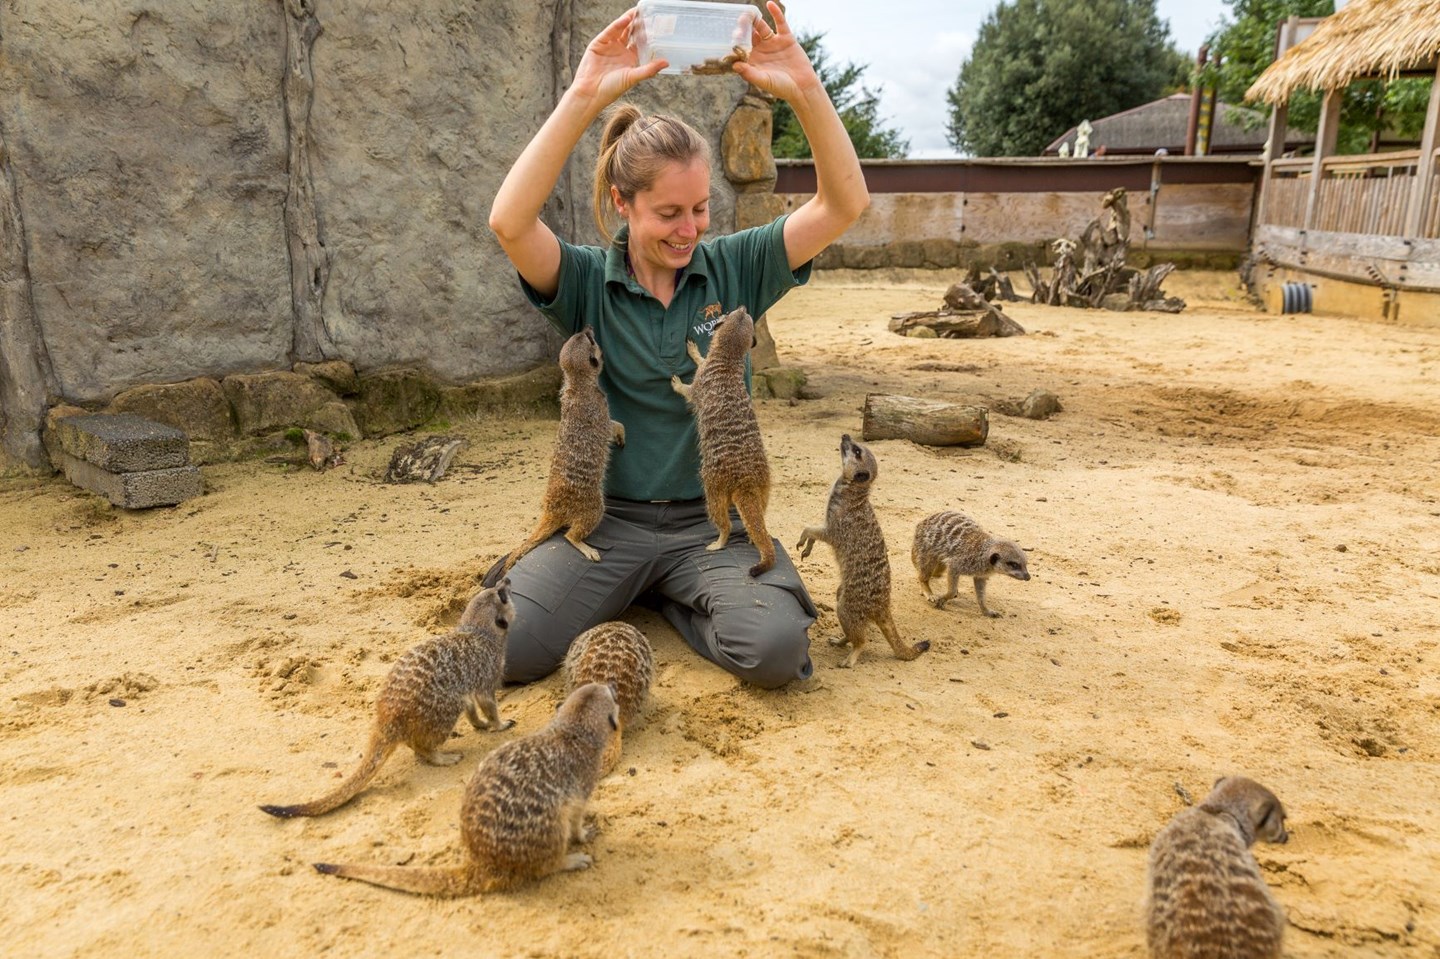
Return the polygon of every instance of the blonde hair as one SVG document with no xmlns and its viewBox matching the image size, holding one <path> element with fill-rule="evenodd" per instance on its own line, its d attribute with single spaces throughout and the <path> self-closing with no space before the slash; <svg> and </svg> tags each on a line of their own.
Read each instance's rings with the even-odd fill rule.
<svg viewBox="0 0 1440 959">
<path fill-rule="evenodd" d="M 614 240 L 610 226 L 613 220 L 612 186 L 627 203 L 633 202 L 637 193 L 651 187 L 667 163 L 688 164 L 699 157 L 709 164 L 711 155 L 709 144 L 693 127 L 672 116 L 657 114 L 644 116 L 639 109 L 629 103 L 620 103 L 611 109 L 604 128 L 594 173 L 593 212 L 596 224 L 607 245 Z"/>
</svg>

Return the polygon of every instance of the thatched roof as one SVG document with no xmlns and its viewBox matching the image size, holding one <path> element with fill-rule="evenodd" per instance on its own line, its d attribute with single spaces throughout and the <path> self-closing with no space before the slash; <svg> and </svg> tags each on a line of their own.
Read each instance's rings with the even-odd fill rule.
<svg viewBox="0 0 1440 959">
<path fill-rule="evenodd" d="M 1246 99 L 1275 104 L 1286 102 L 1296 92 L 1303 89 L 1317 91 L 1345 88 L 1353 80 L 1370 76 L 1393 77 L 1404 71 L 1433 66 L 1440 51 L 1440 0 L 1352 0 L 1344 8 L 1320 22 L 1311 35 L 1287 51 L 1262 74 L 1246 93 Z"/>
<path fill-rule="evenodd" d="M 1191 105 L 1191 94 L 1178 93 L 1116 114 L 1092 120 L 1091 149 L 1106 148 L 1107 155 L 1150 155 L 1163 148 L 1171 155 L 1179 156 L 1184 152 Z M 1217 104 L 1215 120 L 1212 124 L 1209 149 L 1209 154 L 1260 154 L 1269 133 L 1258 110 L 1223 103 Z M 1044 155 L 1056 155 L 1062 143 L 1075 144 L 1076 128 L 1072 127 L 1045 148 Z M 1314 142 L 1314 135 L 1292 129 L 1287 132 L 1287 149 Z"/>
</svg>

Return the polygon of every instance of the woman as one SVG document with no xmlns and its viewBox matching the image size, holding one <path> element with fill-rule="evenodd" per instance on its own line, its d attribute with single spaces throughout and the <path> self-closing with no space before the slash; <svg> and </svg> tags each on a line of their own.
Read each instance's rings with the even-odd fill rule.
<svg viewBox="0 0 1440 959">
<path fill-rule="evenodd" d="M 605 356 L 602 378 L 612 417 L 626 426 L 626 446 L 613 452 L 606 482 L 606 517 L 587 540 L 603 557 L 592 563 L 571 547 L 534 549 L 510 573 L 517 612 L 507 648 L 507 680 L 529 682 L 557 669 L 574 637 L 591 626 L 613 618 L 642 596 L 657 607 L 697 652 L 743 679 L 769 689 L 811 675 L 807 631 L 816 611 L 788 555 L 778 549 L 776 567 L 755 579 L 746 574 L 758 555 L 736 520 L 727 549 L 707 552 L 716 535 L 703 505 L 694 417 L 670 384 L 672 374 L 688 381 L 695 370 L 685 351 L 688 338 L 705 353 L 714 319 L 742 305 L 758 318 L 789 289 L 808 280 L 810 261 L 855 221 L 870 201 L 858 160 L 838 114 L 776 2 L 767 3 L 776 27 L 756 18 L 750 58 L 735 64 L 735 73 L 791 105 L 812 146 L 818 183 L 814 198 L 771 224 L 702 243 L 709 221 L 709 146 L 692 128 L 671 116 L 642 117 L 632 106 L 617 106 L 607 123 L 596 168 L 595 213 L 604 234 L 612 217 L 621 224 L 607 248 L 575 246 L 559 239 L 539 218 L 568 157 L 589 125 L 630 88 L 666 67 L 664 60 L 641 66 L 627 41 L 634 8 L 610 24 L 588 46 L 569 89 L 511 169 L 495 198 L 489 222 L 533 303 L 566 336 L 590 325 Z"/>
</svg>

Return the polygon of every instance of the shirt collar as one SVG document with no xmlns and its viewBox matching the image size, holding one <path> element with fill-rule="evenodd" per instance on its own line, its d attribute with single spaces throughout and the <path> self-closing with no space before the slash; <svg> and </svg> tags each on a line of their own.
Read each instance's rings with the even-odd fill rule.
<svg viewBox="0 0 1440 959">
<path fill-rule="evenodd" d="M 641 289 L 629 269 L 627 259 L 628 223 L 619 228 L 606 252 L 605 265 L 605 279 L 607 283 L 614 282 L 623 286 Z M 676 285 L 677 291 L 686 276 L 693 275 L 709 279 L 708 267 L 702 252 L 701 244 L 697 243 L 696 248 L 688 265 L 677 272 Z"/>
</svg>

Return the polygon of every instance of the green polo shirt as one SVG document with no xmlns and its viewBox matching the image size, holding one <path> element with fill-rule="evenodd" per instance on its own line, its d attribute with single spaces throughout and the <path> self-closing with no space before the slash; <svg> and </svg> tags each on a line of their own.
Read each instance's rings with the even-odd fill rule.
<svg viewBox="0 0 1440 959">
<path fill-rule="evenodd" d="M 671 388 L 672 374 L 689 383 L 696 368 L 684 345 L 689 339 L 707 354 L 715 319 L 743 305 L 756 319 L 792 288 L 809 281 L 810 263 L 792 272 L 783 246 L 784 214 L 769 224 L 699 243 L 689 265 L 679 271 L 674 298 L 668 308 L 638 284 L 628 272 L 625 253 L 629 228 L 622 228 L 611 247 L 576 246 L 560 240 L 561 260 L 557 294 L 548 302 L 521 278 L 524 293 L 566 337 L 590 325 L 604 356 L 600 383 L 607 397 L 611 417 L 626 427 L 626 446 L 613 448 L 606 483 L 607 494 L 636 501 L 695 499 L 702 496 L 696 424 L 685 400 Z"/>
</svg>

